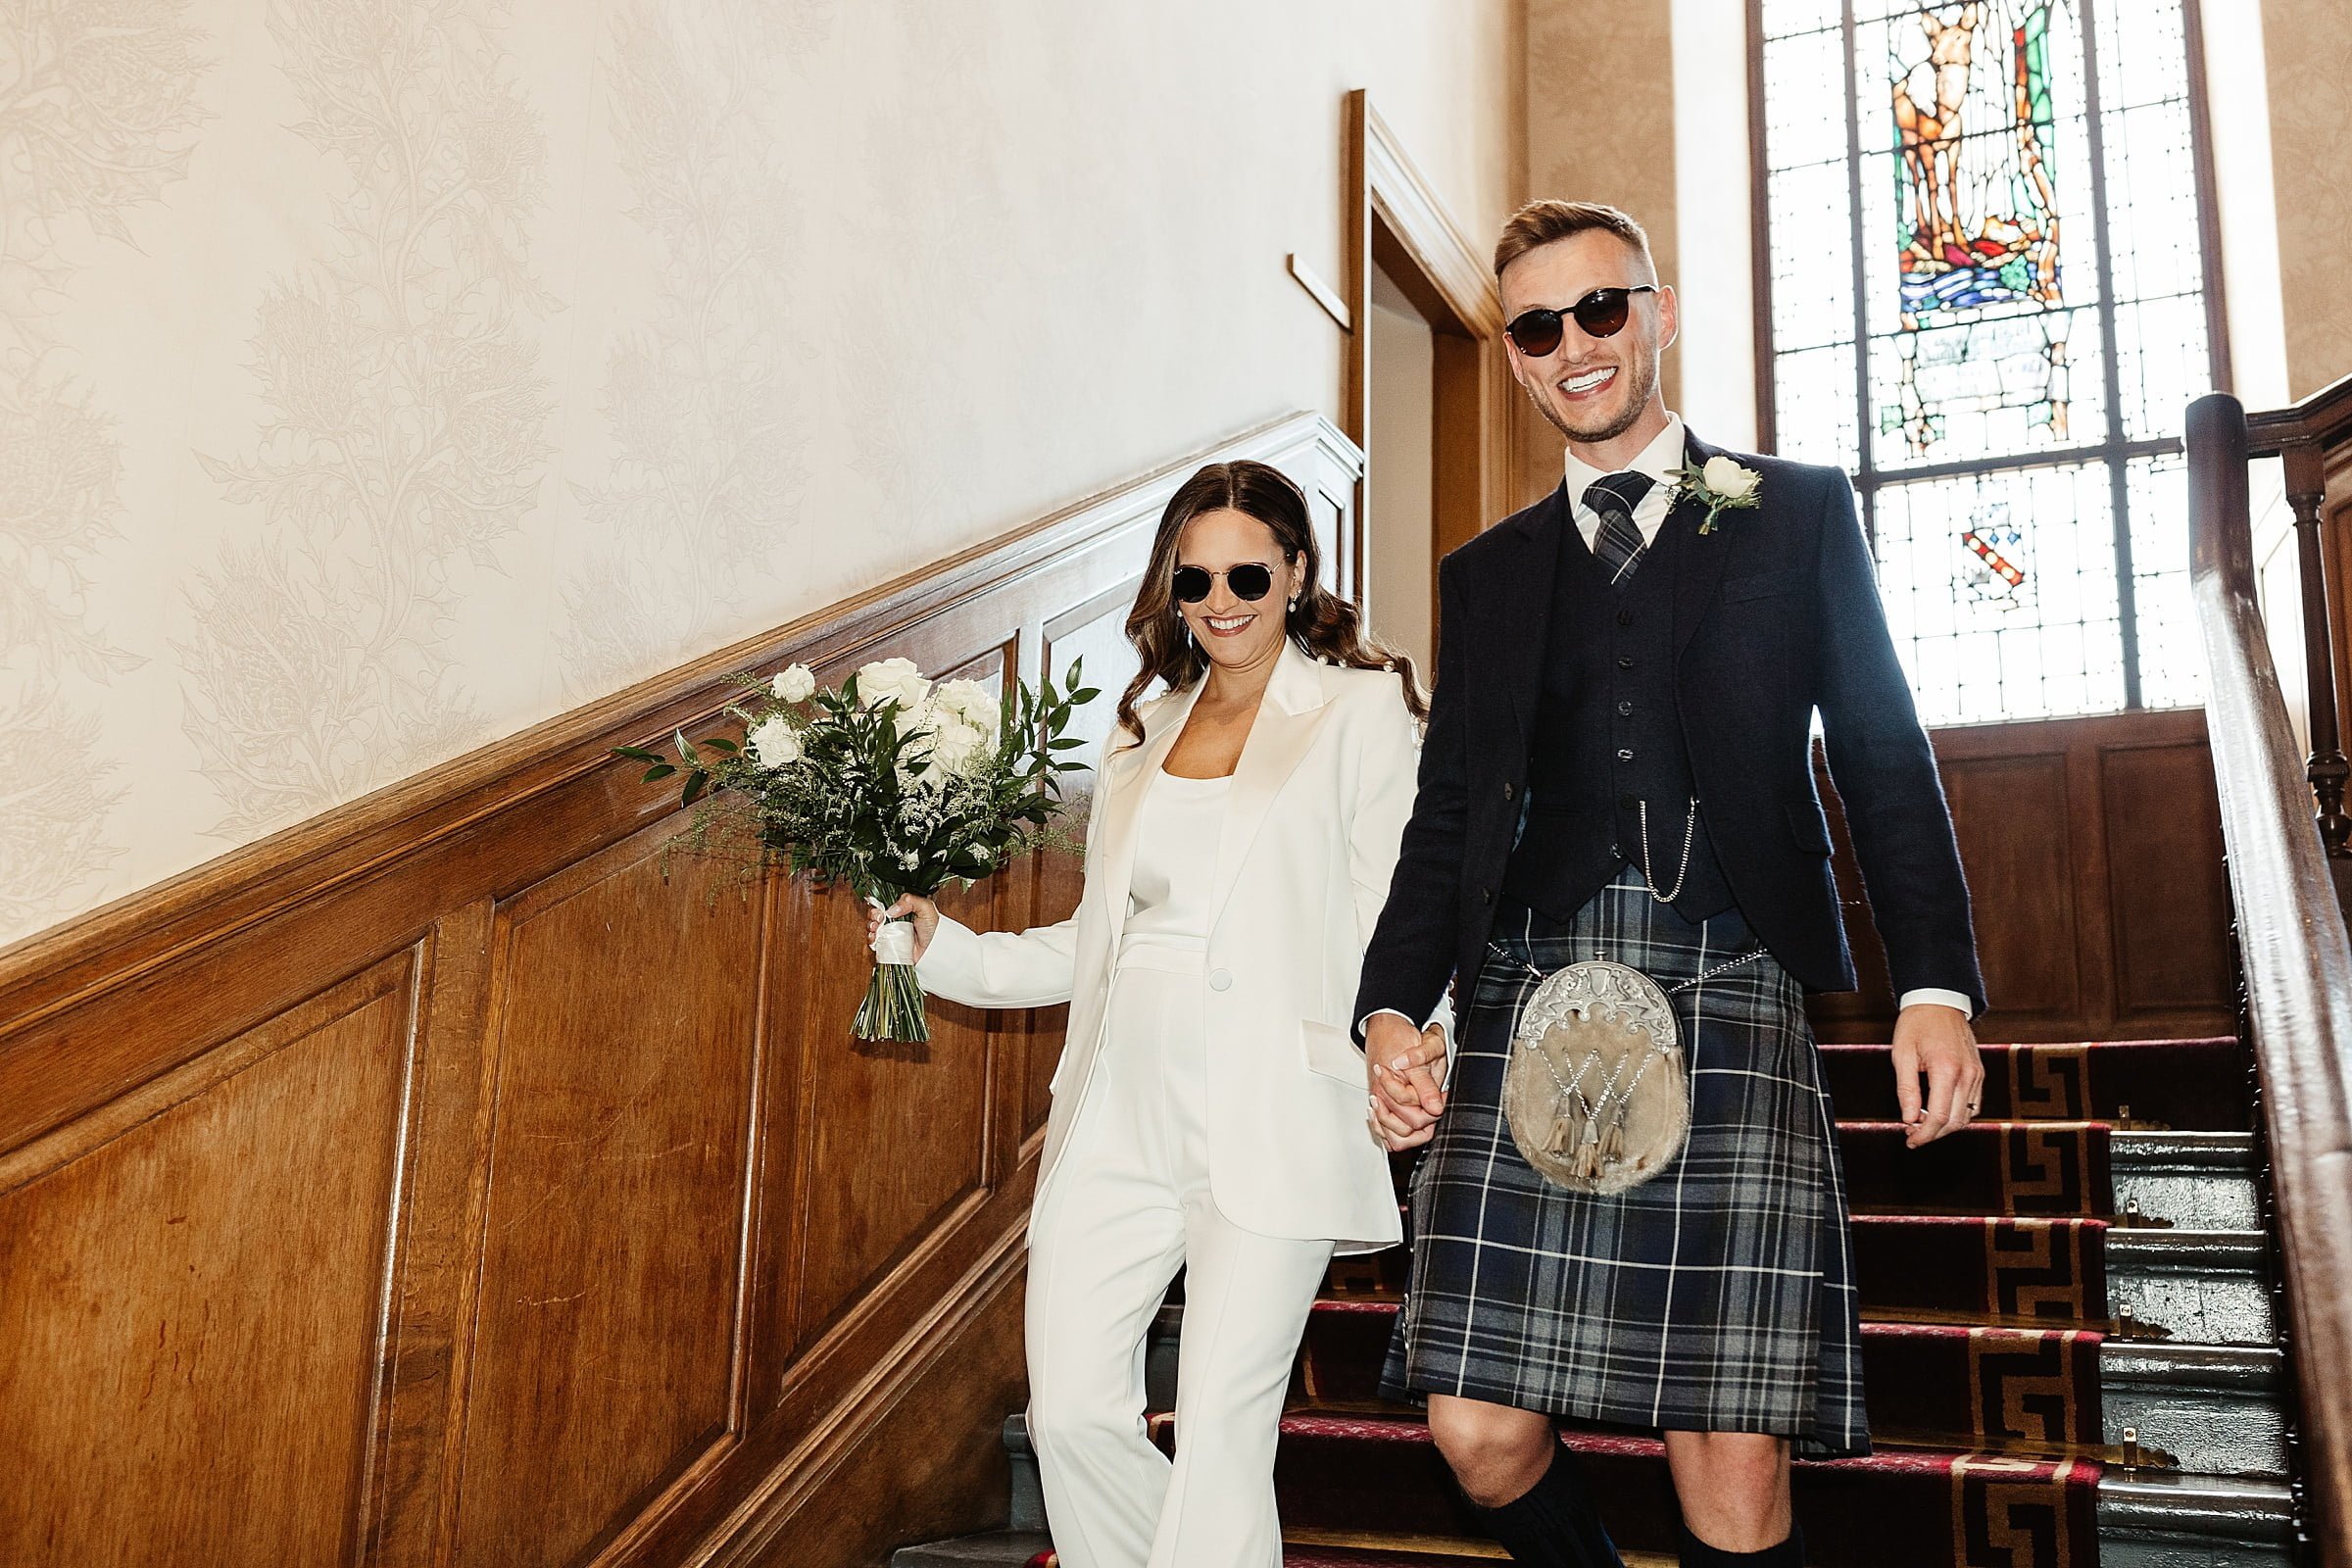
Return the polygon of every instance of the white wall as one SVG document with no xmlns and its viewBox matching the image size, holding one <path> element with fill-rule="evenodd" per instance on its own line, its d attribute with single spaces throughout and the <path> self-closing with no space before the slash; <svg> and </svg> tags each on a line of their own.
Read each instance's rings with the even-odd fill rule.
<svg viewBox="0 0 2352 1568">
<path fill-rule="evenodd" d="M 1283 270 L 1288 251 L 1342 275 L 1342 95 L 1364 85 L 1468 230 L 1492 233 L 1512 195 L 1515 0 L 123 0 L 119 6 L 0 12 L 0 60 L 27 61 L 44 126 L 0 112 L 0 943 L 26 934 L 497 737 L 965 546 L 1223 434 L 1297 407 L 1338 412 L 1342 338 Z"/>
</svg>

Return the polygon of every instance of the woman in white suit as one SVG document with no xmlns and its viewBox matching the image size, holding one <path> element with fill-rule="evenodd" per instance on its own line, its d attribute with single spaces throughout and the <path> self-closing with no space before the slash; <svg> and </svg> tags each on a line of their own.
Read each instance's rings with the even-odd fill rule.
<svg viewBox="0 0 2352 1568">
<path fill-rule="evenodd" d="M 1143 660 L 1097 775 L 1083 895 L 1070 921 L 1020 933 L 977 934 L 910 898 L 890 912 L 913 915 L 925 990 L 973 1006 L 1071 1004 L 1033 1208 L 1026 1330 L 1031 1422 L 1054 1544 L 1064 1568 L 1280 1568 L 1281 1546 L 1271 1469 L 1289 1373 L 1308 1311 L 1334 1250 L 1377 1250 L 1401 1240 L 1385 1147 L 1367 1119 L 1368 1070 L 1348 1018 L 1365 947 L 1382 909 L 1414 792 L 1421 697 L 1409 662 L 1363 640 L 1352 607 L 1322 590 L 1305 499 L 1278 469 L 1247 461 L 1203 467 L 1165 509 L 1127 632 Z M 1142 1348 L 1156 1307 L 1180 1264 L 1187 1276 L 1173 1464 L 1149 1441 Z M 1448 1036 L 1440 1018 L 1401 1066 L 1434 1104 Z M 1157 680 L 1170 689 L 1138 711 L 1136 700 Z"/>
</svg>

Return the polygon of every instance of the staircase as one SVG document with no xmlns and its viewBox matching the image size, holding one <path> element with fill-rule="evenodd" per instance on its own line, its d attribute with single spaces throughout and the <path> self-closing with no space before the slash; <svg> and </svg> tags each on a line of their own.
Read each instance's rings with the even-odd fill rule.
<svg viewBox="0 0 2352 1568">
<path fill-rule="evenodd" d="M 1903 1150 L 1886 1047 L 1822 1047 L 1852 1199 L 1873 1456 L 1796 1465 L 1796 1504 L 1817 1568 L 2285 1568 L 2291 1562 L 2285 1371 L 2278 1345 L 2243 1047 L 2226 1039 L 1987 1048 L 1983 1122 L 1924 1151 Z M 1415 1408 L 1381 1400 L 1377 1381 L 1404 1275 L 1403 1251 L 1337 1262 L 1306 1329 L 1276 1468 L 1291 1565 L 1430 1568 L 1501 1555 L 1475 1528 Z M 1568 1426 L 1561 1442 L 1582 1456 L 1611 1531 L 1636 1566 L 1671 1563 L 1677 1516 L 1660 1446 L 1649 1434 Z M 1028 1562 L 1047 1548 L 1018 1416 L 1005 1433 L 1015 1460 L 1014 1531 L 898 1551 L 892 1568 Z M 1171 1407 L 1181 1285 L 1159 1316 L 1151 1358 L 1152 1407 Z M 1163 1445 L 1179 1441 L 1163 1415 L 1153 1425 Z"/>
</svg>

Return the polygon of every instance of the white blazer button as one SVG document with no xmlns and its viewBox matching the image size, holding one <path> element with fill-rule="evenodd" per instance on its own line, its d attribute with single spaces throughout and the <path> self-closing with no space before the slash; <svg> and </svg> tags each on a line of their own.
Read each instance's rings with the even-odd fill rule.
<svg viewBox="0 0 2352 1568">
<path fill-rule="evenodd" d="M 1221 967 L 1209 973 L 1208 980 L 1211 989 L 1220 992 L 1230 989 L 1233 980 L 1229 972 Z"/>
</svg>

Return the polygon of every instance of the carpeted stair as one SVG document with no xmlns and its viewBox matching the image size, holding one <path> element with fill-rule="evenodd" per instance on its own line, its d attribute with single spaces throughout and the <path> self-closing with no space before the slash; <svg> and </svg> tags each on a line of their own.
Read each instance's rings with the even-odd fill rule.
<svg viewBox="0 0 2352 1568">
<path fill-rule="evenodd" d="M 1886 1047 L 1824 1047 L 1852 1201 L 1873 1456 L 1796 1466 L 1796 1502 L 1816 1568 L 2180 1568 L 2284 1563 L 2283 1425 L 2264 1242 L 2257 1229 L 2245 1053 L 2231 1039 L 1988 1048 L 1984 1121 L 1924 1152 L 1902 1149 Z M 1416 1408 L 1381 1400 L 1376 1384 L 1404 1277 L 1402 1251 L 1337 1263 L 1305 1332 L 1277 1463 L 1290 1564 L 1460 1565 L 1498 1554 L 1476 1531 Z M 1581 1455 L 1628 1562 L 1670 1563 L 1678 1514 L 1655 1434 L 1570 1424 L 1560 1441 Z M 1158 1408 L 1170 1397 L 1181 1291 L 1161 1315 L 1152 1380 Z M 1161 1416 L 1152 1424 L 1163 1445 L 1181 1440 Z M 901 1563 L 977 1561 L 901 1554 Z"/>
</svg>

